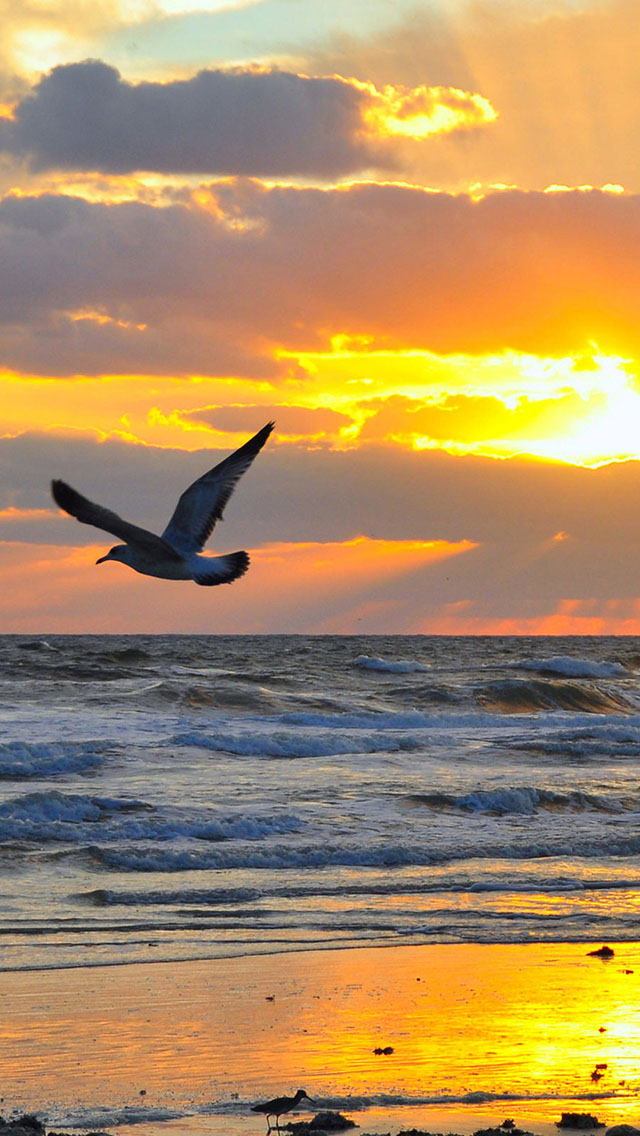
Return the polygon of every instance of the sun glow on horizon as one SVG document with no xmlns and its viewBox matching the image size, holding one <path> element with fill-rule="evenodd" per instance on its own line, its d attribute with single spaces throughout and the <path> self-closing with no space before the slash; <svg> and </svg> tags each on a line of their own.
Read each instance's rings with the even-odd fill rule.
<svg viewBox="0 0 640 1136">
<path fill-rule="evenodd" d="M 619 357 L 593 354 L 593 370 L 577 371 L 576 378 L 580 380 L 578 390 L 587 401 L 593 392 L 602 396 L 583 419 L 568 418 L 562 432 L 544 439 L 522 440 L 525 451 L 539 457 L 585 466 L 594 467 L 612 462 L 640 458 L 640 441 L 637 424 L 640 420 L 640 394 L 627 368 L 628 362 Z"/>
<path fill-rule="evenodd" d="M 527 456 L 583 466 L 640 458 L 640 441 L 636 425 L 640 417 L 640 393 L 628 358 L 601 353 L 593 343 L 583 354 L 550 358 L 513 352 L 479 356 L 462 355 L 442 356 L 419 350 L 378 350 L 365 338 L 334 337 L 331 352 L 295 353 L 296 361 L 324 394 L 326 405 L 352 413 L 358 425 L 343 436 L 348 443 L 377 440 L 416 449 L 442 449 L 455 454 L 473 453 L 500 458 Z"/>
<path fill-rule="evenodd" d="M 0 375 L 5 411 L 5 434 L 13 436 L 30 429 L 62 432 L 69 430 L 150 446 L 191 450 L 234 446 L 245 425 L 222 425 L 214 419 L 222 406 L 246 407 L 247 423 L 263 412 L 280 421 L 278 444 L 343 449 L 372 444 L 508 459 L 522 456 L 589 467 L 627 460 L 640 460 L 640 391 L 629 360 L 592 350 L 556 359 L 513 353 L 479 356 L 439 356 L 425 351 L 377 350 L 365 339 L 338 338 L 328 352 L 275 354 L 277 360 L 296 360 L 288 380 L 271 383 L 202 377 L 181 379 L 157 376 L 85 376 L 74 380 Z M 216 412 L 208 423 L 207 410 Z"/>
</svg>

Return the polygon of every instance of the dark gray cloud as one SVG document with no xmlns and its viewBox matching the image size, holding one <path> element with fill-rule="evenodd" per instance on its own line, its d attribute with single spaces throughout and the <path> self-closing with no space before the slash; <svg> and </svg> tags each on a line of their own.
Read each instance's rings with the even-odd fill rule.
<svg viewBox="0 0 640 1136">
<path fill-rule="evenodd" d="M 375 445 L 337 452 L 277 445 L 277 428 L 273 440 L 260 456 L 259 476 L 247 476 L 238 488 L 225 522 L 225 543 L 251 531 L 255 545 L 270 541 L 344 541 L 360 535 L 390 540 L 469 540 L 484 544 L 517 543 L 541 545 L 563 532 L 570 540 L 595 541 L 604 548 L 613 568 L 622 548 L 640 539 L 636 502 L 640 496 L 640 461 L 631 461 L 590 469 L 525 459 L 499 460 L 475 456 L 457 457 L 438 451 L 413 451 Z M 63 477 L 88 495 L 150 527 L 166 524 L 168 509 L 187 484 L 227 454 L 229 449 L 206 449 L 190 452 L 108 441 L 99 443 L 86 436 L 30 433 L 0 440 L 0 508 L 53 509 L 48 488 L 51 477 Z M 60 537 L 62 543 L 89 543 L 96 539 L 91 529 L 71 521 Z M 638 567 L 629 562 L 628 577 L 635 595 Z"/>
<path fill-rule="evenodd" d="M 266 420 L 275 419 L 279 434 L 309 437 L 321 434 L 336 434 L 342 429 L 353 425 L 354 421 L 352 417 L 329 408 L 288 405 L 270 405 L 252 406 L 247 404 L 227 407 L 214 406 L 197 409 L 181 413 L 181 419 L 208 425 L 219 431 L 245 433 L 259 427 Z"/>
<path fill-rule="evenodd" d="M 133 84 L 123 79 L 117 69 L 97 60 L 54 67 L 16 107 L 14 121 L 4 125 L 0 137 L 0 147 L 18 156 L 28 156 L 35 169 L 93 170 L 116 174 L 145 171 L 273 176 L 278 175 L 332 176 L 354 172 L 376 165 L 393 166 L 392 151 L 363 136 L 363 110 L 367 104 L 367 92 L 339 78 L 310 78 L 283 71 L 231 70 L 203 70 L 192 78 L 165 83 L 147 82 Z"/>
</svg>

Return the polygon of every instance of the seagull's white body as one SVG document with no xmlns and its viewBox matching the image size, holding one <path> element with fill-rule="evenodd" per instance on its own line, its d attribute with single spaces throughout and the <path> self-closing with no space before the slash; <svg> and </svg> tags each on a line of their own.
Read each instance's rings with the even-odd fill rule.
<svg viewBox="0 0 640 1136">
<path fill-rule="evenodd" d="M 246 471 L 270 435 L 274 424 L 268 423 L 244 445 L 189 486 L 181 496 L 170 520 L 161 536 L 127 522 L 111 511 L 90 501 L 60 479 L 52 481 L 52 493 L 57 505 L 81 522 L 92 525 L 125 540 L 125 544 L 115 546 L 96 563 L 113 560 L 123 563 L 139 573 L 164 579 L 193 581 L 208 586 L 231 582 L 246 572 L 249 564 L 248 554 L 244 551 L 214 557 L 200 555 L 204 546 L 242 474 Z"/>
</svg>

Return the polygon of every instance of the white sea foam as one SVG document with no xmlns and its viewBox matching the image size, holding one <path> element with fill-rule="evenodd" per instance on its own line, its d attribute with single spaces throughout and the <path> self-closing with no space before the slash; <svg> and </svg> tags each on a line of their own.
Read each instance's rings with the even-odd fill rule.
<svg viewBox="0 0 640 1136">
<path fill-rule="evenodd" d="M 145 1123 L 153 1124 L 178 1119 L 188 1115 L 193 1110 L 185 1111 L 152 1106 L 132 1105 L 126 1105 L 120 1108 L 96 1107 L 76 1110 L 67 1112 L 57 1120 L 57 1124 L 71 1128 L 100 1130 L 108 1128 Z"/>
<path fill-rule="evenodd" d="M 317 1110 L 333 1110 L 345 1113 L 366 1111 L 371 1108 L 377 1109 L 425 1106 L 439 1106 L 509 1102 L 534 1103 L 540 1101 L 587 1101 L 608 1100 L 618 1095 L 614 1090 L 566 1094 L 550 1092 L 525 1093 L 521 1092 L 477 1090 L 458 1094 L 416 1092 L 411 1095 L 399 1092 L 344 1095 L 334 1094 L 314 1099 Z M 217 1100 L 198 1107 L 195 1111 L 199 1115 L 243 1114 L 253 1101 Z"/>
<path fill-rule="evenodd" d="M 424 672 L 431 670 L 429 666 L 416 660 L 386 660 L 379 657 L 363 654 L 358 656 L 354 661 L 354 666 L 364 669 L 392 673 L 401 673 Z"/>
</svg>

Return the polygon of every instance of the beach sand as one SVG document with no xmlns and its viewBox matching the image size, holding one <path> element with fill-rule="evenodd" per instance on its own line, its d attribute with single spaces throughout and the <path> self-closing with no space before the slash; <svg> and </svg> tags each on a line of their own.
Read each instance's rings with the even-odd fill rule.
<svg viewBox="0 0 640 1136">
<path fill-rule="evenodd" d="M 3 1112 L 35 1111 L 52 1127 L 81 1115 L 88 1123 L 109 1128 L 127 1105 L 138 1136 L 161 1131 L 170 1136 L 199 1133 L 263 1136 L 266 1121 L 250 1112 L 249 1104 L 304 1087 L 319 1107 L 341 1108 L 366 1132 L 394 1132 L 409 1127 L 466 1133 L 512 1116 L 518 1125 L 550 1136 L 562 1111 L 591 1111 L 607 1124 L 640 1123 L 640 944 L 614 944 L 615 958 L 605 962 L 586 953 L 599 944 L 445 945 L 315 951 L 195 962 L 165 963 L 0 974 Z M 597 1085 L 590 1080 L 596 1064 L 607 1065 Z M 375 1055 L 374 1048 L 393 1047 L 392 1055 Z"/>
</svg>

